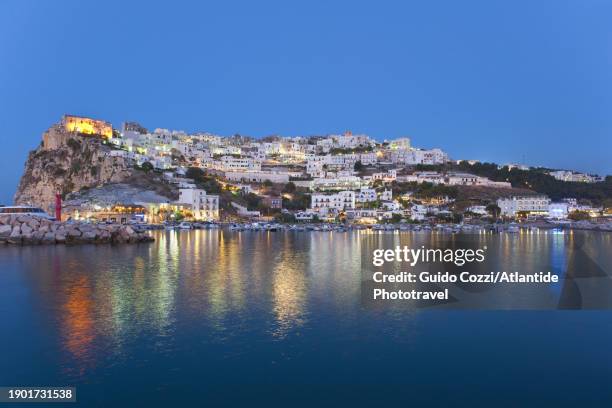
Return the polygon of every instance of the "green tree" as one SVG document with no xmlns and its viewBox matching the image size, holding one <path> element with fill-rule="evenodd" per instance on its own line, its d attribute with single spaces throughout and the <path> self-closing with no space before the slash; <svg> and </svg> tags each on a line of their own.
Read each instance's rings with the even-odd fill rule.
<svg viewBox="0 0 612 408">
<path fill-rule="evenodd" d="M 275 218 L 276 221 L 282 223 L 295 223 L 296 219 L 294 215 L 290 213 L 279 213 Z"/>
<path fill-rule="evenodd" d="M 81 142 L 73 138 L 69 138 L 67 142 L 66 142 L 69 147 L 74 151 L 79 150 L 81 147 Z"/>
<path fill-rule="evenodd" d="M 496 219 L 500 216 L 501 212 L 501 208 L 496 204 L 494 203 L 492 203 L 486 206 L 486 210 L 491 216 L 492 217 Z"/>
<path fill-rule="evenodd" d="M 200 168 L 194 167 L 189 167 L 186 172 L 185 176 L 188 178 L 192 179 L 196 182 L 201 181 L 205 181 L 206 175 L 204 171 Z"/>
<path fill-rule="evenodd" d="M 285 198 L 282 199 L 283 203 L 283 208 L 296 211 L 299 210 L 304 210 L 310 206 L 310 195 L 302 192 L 297 191 L 293 194 L 291 199 Z"/>
<path fill-rule="evenodd" d="M 259 208 L 260 208 L 261 199 L 262 198 L 257 195 L 253 193 L 250 193 L 245 196 L 245 200 L 247 204 L 247 208 L 250 210 L 255 210 Z"/>
<path fill-rule="evenodd" d="M 152 171 L 154 168 L 152 164 L 148 161 L 146 161 L 142 164 L 141 168 L 143 171 L 148 172 Z"/>
<path fill-rule="evenodd" d="M 395 224 L 401 222 L 402 218 L 403 217 L 399 214 L 395 213 L 391 215 L 393 216 L 392 217 L 389 221 L 390 223 L 394 223 Z"/>
<path fill-rule="evenodd" d="M 568 218 L 574 221 L 579 221 L 591 219 L 589 213 L 585 211 L 575 210 L 568 215 Z"/>
<path fill-rule="evenodd" d="M 290 194 L 295 192 L 296 190 L 296 186 L 293 182 L 289 182 L 284 186 L 283 191 L 284 193 L 288 193 Z"/>
<path fill-rule="evenodd" d="M 217 180 L 217 179 L 205 173 L 205 171 L 199 168 L 195 167 L 189 167 L 186 172 L 186 177 L 194 180 L 197 187 L 204 189 L 207 193 L 212 194 L 217 194 L 221 193 L 222 188 L 221 184 Z"/>
</svg>

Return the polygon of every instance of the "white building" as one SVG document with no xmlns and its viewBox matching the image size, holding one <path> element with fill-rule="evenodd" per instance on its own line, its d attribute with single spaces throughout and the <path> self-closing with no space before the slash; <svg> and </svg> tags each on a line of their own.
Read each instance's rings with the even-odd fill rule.
<svg viewBox="0 0 612 408">
<path fill-rule="evenodd" d="M 387 211 L 396 212 L 401 212 L 402 208 L 402 207 L 398 202 L 392 201 L 383 201 L 382 204 L 382 208 Z"/>
<path fill-rule="evenodd" d="M 362 185 L 362 181 L 360 177 L 354 176 L 340 176 L 342 177 L 324 178 L 315 178 L 312 182 L 310 187 L 314 190 L 345 190 L 350 189 L 352 190 L 360 188 Z"/>
<path fill-rule="evenodd" d="M 347 132 L 343 135 L 332 135 L 333 140 L 334 140 L 337 147 L 347 149 L 352 149 L 360 147 L 365 147 L 370 146 L 371 140 L 367 135 L 354 135 L 350 132 Z"/>
<path fill-rule="evenodd" d="M 448 155 L 440 149 L 437 148 L 428 150 L 418 149 L 413 148 L 409 150 L 392 150 L 390 154 L 390 158 L 392 162 L 402 164 L 424 164 L 428 165 L 443 164 L 449 161 Z"/>
<path fill-rule="evenodd" d="M 330 138 L 327 138 L 319 140 L 316 143 L 317 148 L 320 152 L 327 153 L 330 151 L 334 144 L 334 141 Z"/>
<path fill-rule="evenodd" d="M 509 198 L 501 198 L 496 201 L 501 210 L 501 215 L 505 216 L 514 217 L 520 212 L 522 213 L 540 215 L 547 215 L 550 202 L 549 198 L 542 195 L 536 196 L 516 196 Z"/>
<path fill-rule="evenodd" d="M 561 170 L 557 171 L 547 173 L 555 178 L 555 179 L 568 182 L 574 182 L 593 183 L 603 181 L 603 178 L 598 176 L 594 176 L 587 174 L 581 173 L 577 173 L 570 171 Z"/>
<path fill-rule="evenodd" d="M 548 207 L 548 214 L 549 218 L 558 219 L 566 219 L 568 215 L 569 211 L 569 204 L 566 202 L 551 202 Z"/>
<path fill-rule="evenodd" d="M 337 213 L 346 210 L 355 208 L 355 192 L 351 191 L 341 191 L 335 194 L 312 194 L 311 199 L 311 210 L 325 215 L 329 213 Z"/>
<path fill-rule="evenodd" d="M 274 183 L 288 183 L 290 175 L 286 172 L 254 171 L 229 171 L 224 173 L 224 177 L 229 181 L 246 182 L 258 183 L 262 183 L 268 180 Z"/>
<path fill-rule="evenodd" d="M 359 161 L 364 165 L 373 165 L 377 163 L 378 159 L 378 157 L 376 153 L 372 152 L 368 153 L 363 153 L 359 155 Z"/>
<path fill-rule="evenodd" d="M 383 201 L 391 201 L 393 200 L 392 195 L 392 190 L 388 189 L 386 189 L 381 193 L 380 198 Z"/>
<path fill-rule="evenodd" d="M 467 208 L 467 211 L 481 216 L 485 216 L 489 215 L 486 209 L 486 206 L 482 205 L 475 205 Z"/>
<path fill-rule="evenodd" d="M 393 150 L 410 150 L 411 146 L 411 143 L 409 138 L 399 138 L 389 142 L 389 148 Z"/>
<path fill-rule="evenodd" d="M 215 195 L 208 195 L 204 189 L 188 188 L 186 189 L 179 189 L 179 198 L 178 203 L 190 205 L 195 219 L 198 220 L 202 220 L 211 221 L 219 219 L 219 196 Z"/>
<path fill-rule="evenodd" d="M 444 182 L 445 184 L 454 185 L 477 185 L 480 178 L 479 176 L 474 175 L 466 173 L 450 173 L 445 176 Z"/>
<path fill-rule="evenodd" d="M 444 176 L 437 172 L 433 172 L 425 171 L 423 172 L 415 172 L 414 174 L 402 176 L 398 176 L 397 179 L 398 182 L 415 182 L 420 183 L 427 182 L 435 184 L 444 184 Z"/>
<path fill-rule="evenodd" d="M 226 171 L 257 171 L 261 170 L 261 164 L 257 161 L 252 158 L 246 157 L 223 156 L 220 160 L 213 163 L 213 167 L 219 170 Z"/>
<path fill-rule="evenodd" d="M 311 159 L 307 161 L 306 169 L 306 173 L 311 176 L 315 178 L 320 177 L 325 177 L 324 161 L 322 160 L 322 156 L 317 156 L 317 159 Z"/>
<path fill-rule="evenodd" d="M 397 170 L 393 169 L 392 169 L 385 172 L 373 173 L 371 177 L 373 181 L 380 180 L 384 182 L 392 182 L 397 180 Z"/>
<path fill-rule="evenodd" d="M 356 209 L 354 210 L 348 210 L 346 213 L 348 218 L 352 220 L 357 221 L 364 223 L 374 223 L 378 221 L 378 210 L 374 209 Z"/>
<path fill-rule="evenodd" d="M 310 211 L 299 211 L 294 214 L 295 217 L 297 221 L 311 221 L 314 219 L 315 213 Z"/>
<path fill-rule="evenodd" d="M 411 208 L 411 213 L 410 217 L 411 219 L 416 221 L 420 221 L 425 219 L 429 210 L 427 206 L 419 204 L 413 204 Z"/>
<path fill-rule="evenodd" d="M 361 188 L 356 194 L 356 202 L 361 203 L 369 202 L 373 202 L 377 200 L 377 194 L 375 189 L 371 188 Z"/>
<path fill-rule="evenodd" d="M 324 156 L 324 162 L 326 166 L 330 169 L 334 169 L 339 170 L 344 169 L 348 169 L 352 170 L 356 162 L 359 161 L 360 155 L 358 154 L 341 154 L 339 155 L 328 155 Z"/>
</svg>

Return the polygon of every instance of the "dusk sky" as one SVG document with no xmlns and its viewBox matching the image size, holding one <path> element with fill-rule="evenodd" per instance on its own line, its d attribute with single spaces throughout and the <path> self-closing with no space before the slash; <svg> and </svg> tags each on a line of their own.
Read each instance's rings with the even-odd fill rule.
<svg viewBox="0 0 612 408">
<path fill-rule="evenodd" d="M 0 133 L 3 143 L 1 164 L 0 203 L 10 204 L 28 152 L 40 143 L 42 132 L 66 113 L 89 116 L 110 121 L 117 127 L 125 120 L 139 121 L 143 126 L 252 136 L 329 134 L 349 130 L 370 135 L 379 140 L 408 136 L 416 147 L 441 147 L 454 159 L 529 163 L 612 175 L 612 1 L 451 1 L 411 2 L 305 1 L 301 2 L 231 1 L 197 4 L 175 1 L 158 4 L 115 2 L 88 4 L 82 1 L 0 1 Z"/>
</svg>

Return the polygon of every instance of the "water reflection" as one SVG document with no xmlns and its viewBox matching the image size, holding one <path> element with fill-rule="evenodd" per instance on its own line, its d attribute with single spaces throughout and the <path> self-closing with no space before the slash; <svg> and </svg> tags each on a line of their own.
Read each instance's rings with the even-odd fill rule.
<svg viewBox="0 0 612 408">
<path fill-rule="evenodd" d="M 244 339 L 246 332 L 253 338 L 282 341 L 295 337 L 327 318 L 330 324 L 341 329 L 376 324 L 378 318 L 406 322 L 404 333 L 394 329 L 385 336 L 414 337 L 411 324 L 418 312 L 404 307 L 391 307 L 386 310 L 364 309 L 361 299 L 361 263 L 368 254 L 363 243 L 387 247 L 399 245 L 435 247 L 488 246 L 487 267 L 492 270 L 525 271 L 551 270 L 560 274 L 577 263 L 592 271 L 610 264 L 610 234 L 585 234 L 573 233 L 554 235 L 549 233 L 452 235 L 433 233 L 406 233 L 382 234 L 367 232 L 344 233 L 238 232 L 211 231 L 155 231 L 156 241 L 149 245 L 2 248 L 0 256 L 17 261 L 22 265 L 24 286 L 35 294 L 42 320 L 53 322 L 58 334 L 64 369 L 78 378 L 96 367 L 100 359 L 127 359 L 141 348 L 168 355 L 192 341 L 209 344 L 222 344 L 230 339 Z M 583 282 L 576 280 L 571 289 L 551 288 L 551 295 L 571 297 Z M 490 291 L 491 306 L 506 301 L 512 294 Z M 526 292 L 524 301 L 542 294 Z M 474 289 L 458 288 L 465 293 Z"/>
<path fill-rule="evenodd" d="M 66 302 L 63 307 L 62 328 L 62 336 L 65 348 L 72 355 L 72 359 L 78 363 L 77 369 L 79 374 L 83 374 L 84 370 L 94 363 L 91 347 L 95 336 L 93 309 L 93 301 L 89 284 L 89 279 L 85 276 L 80 276 L 69 286 L 65 289 L 65 296 Z"/>
<path fill-rule="evenodd" d="M 292 245 L 292 241 L 286 235 L 282 241 L 282 246 L 273 261 L 274 268 L 273 273 L 272 293 L 274 306 L 274 313 L 276 318 L 277 324 L 274 334 L 276 337 L 283 338 L 292 330 L 299 328 L 305 321 L 305 315 L 307 288 L 307 282 L 304 274 L 307 268 L 304 252 L 297 250 Z"/>
</svg>

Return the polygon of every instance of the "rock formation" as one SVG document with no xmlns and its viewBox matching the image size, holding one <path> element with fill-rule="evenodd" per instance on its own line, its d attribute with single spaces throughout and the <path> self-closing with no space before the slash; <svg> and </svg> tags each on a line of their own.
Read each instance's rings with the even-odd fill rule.
<svg viewBox="0 0 612 408">
<path fill-rule="evenodd" d="M 82 136 L 78 134 L 65 132 L 60 128 L 55 126 L 45 132 L 42 145 L 29 154 L 21 180 L 14 198 L 16 204 L 26 204 L 35 205 L 50 213 L 54 204 L 56 193 L 67 194 L 81 189 L 99 186 L 109 183 L 123 182 L 131 177 L 133 170 L 125 158 L 110 155 L 110 148 L 103 145 L 100 138 Z"/>
<path fill-rule="evenodd" d="M 67 131 L 59 125 L 54 125 L 43 134 L 43 141 L 37 149 L 30 152 L 14 200 L 16 205 L 33 205 L 41 208 L 49 214 L 54 214 L 55 195 L 59 193 L 65 198 L 73 193 L 77 195 L 88 190 L 107 187 L 107 191 L 113 191 L 112 186 L 130 186 L 142 192 L 150 192 L 165 197 L 170 201 L 178 199 L 178 192 L 176 187 L 168 184 L 159 173 L 143 171 L 135 168 L 131 160 L 122 156 L 114 155 L 112 146 L 103 143 L 103 138 L 93 135 L 88 135 Z M 126 198 L 118 196 L 116 200 L 110 202 L 125 202 Z M 117 190 L 124 191 L 125 187 Z"/>
</svg>

